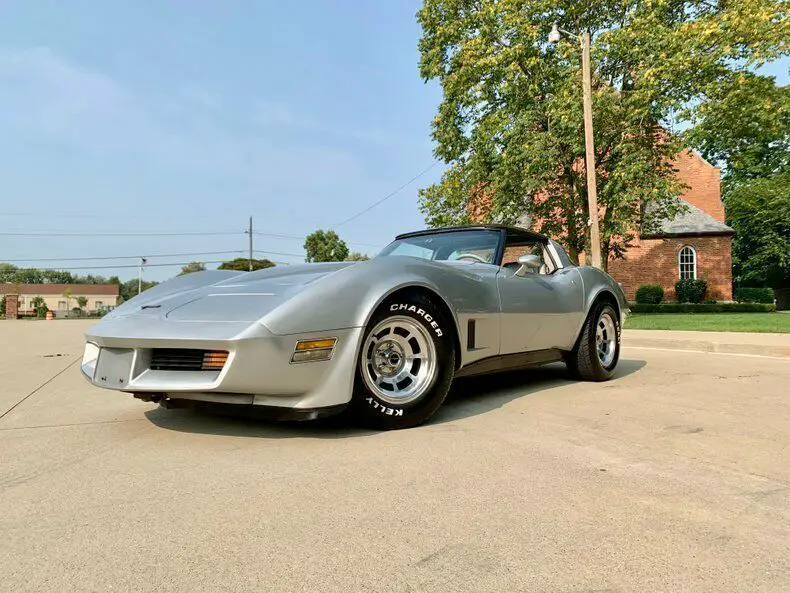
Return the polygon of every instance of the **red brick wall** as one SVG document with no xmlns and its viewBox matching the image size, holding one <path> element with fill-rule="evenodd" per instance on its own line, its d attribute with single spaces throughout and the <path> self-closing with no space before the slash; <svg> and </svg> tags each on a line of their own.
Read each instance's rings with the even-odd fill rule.
<svg viewBox="0 0 790 593">
<path fill-rule="evenodd" d="M 673 165 L 677 171 L 677 175 L 688 187 L 681 195 L 684 200 L 707 213 L 720 222 L 725 222 L 725 213 L 723 203 L 720 196 L 720 170 L 709 163 L 691 151 L 683 151 L 676 158 Z"/>
<path fill-rule="evenodd" d="M 16 319 L 18 316 L 18 298 L 19 298 L 17 294 L 6 294 L 6 305 L 5 314 L 6 318 L 12 319 Z"/>
<path fill-rule="evenodd" d="M 674 286 L 679 277 L 678 253 L 683 246 L 691 245 L 697 253 L 697 278 L 705 279 L 708 284 L 707 298 L 722 300 L 732 300 L 731 236 L 704 236 L 699 237 L 635 240 L 623 259 L 609 261 L 608 271 L 616 281 L 620 282 L 629 301 L 635 300 L 635 294 L 638 287 L 644 284 L 659 284 L 665 289 L 665 301 L 675 301 Z"/>
</svg>

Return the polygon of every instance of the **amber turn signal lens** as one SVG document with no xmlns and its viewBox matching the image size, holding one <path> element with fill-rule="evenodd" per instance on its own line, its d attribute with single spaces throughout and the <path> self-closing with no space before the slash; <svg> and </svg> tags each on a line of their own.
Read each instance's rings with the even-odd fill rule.
<svg viewBox="0 0 790 593">
<path fill-rule="evenodd" d="M 336 338 L 326 338 L 322 339 L 298 341 L 291 359 L 291 363 L 306 362 L 325 361 L 331 359 L 334 347 L 336 343 Z"/>
<path fill-rule="evenodd" d="M 201 370 L 221 370 L 224 366 L 228 357 L 228 351 L 207 351 L 204 353 Z"/>
<path fill-rule="evenodd" d="M 334 347 L 336 340 L 335 338 L 328 338 L 330 339 L 325 339 L 305 341 L 301 341 L 297 342 L 296 347 L 296 351 L 302 351 L 320 349 L 330 348 L 330 349 Z"/>
</svg>

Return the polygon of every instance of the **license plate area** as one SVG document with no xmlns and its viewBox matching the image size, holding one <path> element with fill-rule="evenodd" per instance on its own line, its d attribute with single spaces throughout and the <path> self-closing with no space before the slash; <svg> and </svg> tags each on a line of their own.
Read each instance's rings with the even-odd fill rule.
<svg viewBox="0 0 790 593">
<path fill-rule="evenodd" d="M 134 349 L 109 348 L 104 347 L 101 348 L 94 377 L 94 382 L 110 388 L 121 389 L 125 387 L 129 382 L 134 360 Z"/>
</svg>

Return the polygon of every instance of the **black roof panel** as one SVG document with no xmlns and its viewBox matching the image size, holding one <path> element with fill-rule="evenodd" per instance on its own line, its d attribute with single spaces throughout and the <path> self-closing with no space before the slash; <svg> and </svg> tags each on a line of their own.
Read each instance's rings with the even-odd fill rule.
<svg viewBox="0 0 790 593">
<path fill-rule="evenodd" d="M 522 238 L 525 240 L 538 241 L 544 243 L 548 242 L 548 237 L 543 235 L 523 228 L 504 225 L 488 224 L 484 225 L 466 225 L 446 227 L 441 227 L 399 234 L 395 238 L 396 240 L 405 238 L 435 234 L 447 232 L 474 230 L 488 230 L 505 231 L 509 237 L 518 238 Z"/>
</svg>

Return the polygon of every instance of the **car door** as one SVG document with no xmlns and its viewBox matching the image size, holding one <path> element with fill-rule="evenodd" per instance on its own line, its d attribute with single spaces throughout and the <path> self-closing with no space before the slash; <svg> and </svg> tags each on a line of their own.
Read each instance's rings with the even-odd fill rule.
<svg viewBox="0 0 790 593">
<path fill-rule="evenodd" d="M 583 313 L 583 285 L 581 276 L 575 268 L 561 268 L 549 273 L 528 272 L 524 274 L 516 274 L 514 268 L 500 268 L 497 277 L 497 286 L 499 291 L 502 317 L 501 323 L 500 354 L 508 354 L 554 348 L 568 350 L 573 346 Z"/>
</svg>

